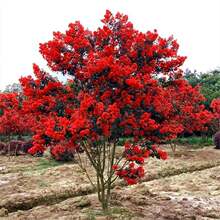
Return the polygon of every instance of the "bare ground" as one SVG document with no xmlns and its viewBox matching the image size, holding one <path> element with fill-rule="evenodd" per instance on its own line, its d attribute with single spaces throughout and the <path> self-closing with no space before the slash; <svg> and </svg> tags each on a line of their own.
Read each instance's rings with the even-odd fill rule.
<svg viewBox="0 0 220 220">
<path fill-rule="evenodd" d="M 148 160 L 146 164 L 146 176 L 142 182 L 134 186 L 124 186 L 122 182 L 118 181 L 113 191 L 110 213 L 106 217 L 100 210 L 99 205 L 93 188 L 91 187 L 84 174 L 76 163 L 61 164 L 49 161 L 45 158 L 35 158 L 28 156 L 9 157 L 0 156 L 0 219 L 68 219 L 157 219 L 194 219 L 198 220 L 213 219 L 220 219 L 220 152 L 209 147 L 197 150 L 189 149 L 185 147 L 178 147 L 175 158 L 170 151 L 170 158 L 166 161 L 161 161 L 153 158 Z M 93 174 L 92 169 L 89 173 Z"/>
</svg>

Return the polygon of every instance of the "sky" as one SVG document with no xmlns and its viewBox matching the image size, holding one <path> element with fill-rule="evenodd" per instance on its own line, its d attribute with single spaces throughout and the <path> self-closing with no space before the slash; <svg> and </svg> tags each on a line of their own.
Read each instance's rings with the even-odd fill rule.
<svg viewBox="0 0 220 220">
<path fill-rule="evenodd" d="M 120 12 L 128 15 L 135 28 L 143 32 L 156 29 L 162 37 L 167 37 L 173 35 L 178 41 L 180 45 L 179 54 L 188 57 L 182 69 L 187 68 L 203 72 L 211 70 L 220 66 L 220 0 L 86 0 L 0 0 L 0 90 L 4 89 L 6 85 L 16 82 L 18 82 L 19 77 L 32 74 L 32 63 L 36 63 L 47 70 L 46 63 L 43 59 L 38 51 L 39 44 L 52 39 L 52 31 L 59 31 L 64 32 L 67 28 L 69 23 L 79 20 L 83 25 L 91 30 L 95 30 L 101 24 L 100 20 L 102 19 L 106 9 L 110 9 L 113 13 Z"/>
</svg>

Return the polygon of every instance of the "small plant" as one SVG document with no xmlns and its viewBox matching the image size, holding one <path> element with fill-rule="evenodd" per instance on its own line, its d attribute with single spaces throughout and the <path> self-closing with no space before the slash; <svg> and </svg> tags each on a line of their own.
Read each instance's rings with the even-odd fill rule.
<svg viewBox="0 0 220 220">
<path fill-rule="evenodd" d="M 24 143 L 21 149 L 24 153 L 28 153 L 28 150 L 33 146 L 33 142 L 34 141 L 30 140 L 25 142 Z"/>
<path fill-rule="evenodd" d="M 218 131 L 214 136 L 213 140 L 215 145 L 215 149 L 220 149 L 220 131 Z"/>
<path fill-rule="evenodd" d="M 68 161 L 72 161 L 74 158 L 74 149 L 63 147 L 65 146 L 59 145 L 55 145 L 50 148 L 50 151 L 52 158 L 58 161 L 64 161 L 62 162 Z"/>
<path fill-rule="evenodd" d="M 23 154 L 22 149 L 23 146 L 25 142 L 17 140 L 11 140 L 7 145 L 7 147 L 5 153 L 11 155 L 16 155 Z"/>
<path fill-rule="evenodd" d="M 6 143 L 0 142 L 0 150 L 1 154 L 6 155 L 16 155 L 14 156 L 19 155 L 26 154 L 29 148 L 30 149 L 32 146 L 32 141 L 28 141 L 14 140 L 9 141 L 11 142 Z"/>
<path fill-rule="evenodd" d="M 23 141 L 15 140 L 11 140 L 11 141 L 7 143 L 2 143 L 1 141 L 0 148 L 1 154 L 6 155 L 19 155 L 25 153 L 23 152 L 22 151 L 22 147 L 24 143 Z"/>
<path fill-rule="evenodd" d="M 213 99 L 210 105 L 211 108 L 215 117 L 218 121 L 218 127 L 220 130 L 220 98 L 215 98 L 217 99 Z"/>
</svg>

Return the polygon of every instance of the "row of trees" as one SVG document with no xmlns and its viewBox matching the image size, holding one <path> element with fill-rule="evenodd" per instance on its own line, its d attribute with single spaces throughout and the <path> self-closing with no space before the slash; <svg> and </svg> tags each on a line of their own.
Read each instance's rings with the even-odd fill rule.
<svg viewBox="0 0 220 220">
<path fill-rule="evenodd" d="M 184 76 L 187 81 L 194 87 L 198 85 L 200 85 L 201 89 L 200 90 L 206 99 L 204 103 L 207 109 L 210 109 L 210 107 L 212 100 L 220 98 L 220 69 L 217 68 L 217 69 L 204 73 L 199 73 L 196 71 L 193 72 L 189 70 L 186 70 Z"/>
<path fill-rule="evenodd" d="M 40 52 L 52 71 L 61 73 L 71 79 L 65 85 L 35 64 L 33 66 L 35 77 L 27 76 L 20 79 L 22 90 L 22 99 L 18 93 L 1 94 L 1 130 L 2 134 L 8 134 L 7 128 L 12 132 L 17 132 L 21 133 L 27 130 L 33 135 L 33 146 L 29 149 L 29 153 L 34 155 L 50 147 L 52 155 L 74 153 L 84 152 L 95 172 L 97 181 L 93 183 L 87 171 L 88 177 L 97 190 L 99 199 L 105 211 L 108 207 L 111 188 L 114 181 L 119 177 L 123 179 L 129 184 L 136 184 L 144 176 L 144 160 L 150 156 L 162 159 L 167 159 L 167 153 L 159 149 L 158 145 L 162 142 L 176 138 L 180 133 L 206 130 L 208 125 L 215 116 L 212 112 L 208 111 L 203 103 L 205 99 L 199 90 L 198 86 L 194 87 L 184 79 L 182 70 L 179 68 L 186 58 L 178 55 L 178 42 L 172 37 L 164 38 L 160 37 L 157 31 L 143 33 L 135 30 L 132 23 L 128 21 L 128 16 L 118 13 L 114 16 L 110 11 L 106 11 L 103 21 L 103 26 L 95 31 L 90 31 L 86 29 L 78 22 L 70 24 L 68 29 L 65 33 L 55 32 L 52 40 L 40 45 Z M 124 146 L 124 152 L 116 158 L 117 145 L 120 137 L 133 137 Z M 16 117 L 14 121 L 10 119 Z M 8 121 L 13 123 L 8 125 Z M 85 172 L 86 167 L 82 167 Z"/>
<path fill-rule="evenodd" d="M 206 98 L 204 102 L 203 102 L 207 110 L 215 112 L 215 113 L 216 118 L 216 119 L 211 122 L 208 127 L 208 130 L 205 132 L 200 132 L 200 136 L 202 134 L 201 133 L 206 135 L 211 136 L 219 130 L 220 130 L 219 116 L 216 113 L 216 112 L 220 112 L 219 107 L 220 109 L 218 102 L 219 104 L 220 94 L 220 69 L 216 69 L 205 73 L 199 73 L 196 71 L 193 72 L 187 69 L 184 75 L 185 79 L 194 87 L 196 86 L 200 86 L 200 91 L 203 95 Z"/>
</svg>

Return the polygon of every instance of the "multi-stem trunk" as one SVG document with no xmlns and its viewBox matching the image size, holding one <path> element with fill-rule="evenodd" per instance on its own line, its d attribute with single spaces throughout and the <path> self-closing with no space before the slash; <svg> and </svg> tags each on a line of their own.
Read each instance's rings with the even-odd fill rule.
<svg viewBox="0 0 220 220">
<path fill-rule="evenodd" d="M 96 146 L 96 147 L 97 148 L 93 149 L 85 142 L 83 143 L 83 147 L 85 150 L 86 154 L 90 161 L 94 169 L 95 169 L 97 182 L 96 186 L 97 190 L 98 198 L 102 206 L 103 211 L 107 211 L 108 210 L 111 192 L 112 183 L 117 179 L 115 177 L 113 180 L 114 174 L 113 165 L 115 161 L 115 157 L 116 143 L 112 143 L 105 141 L 100 145 Z"/>
</svg>

